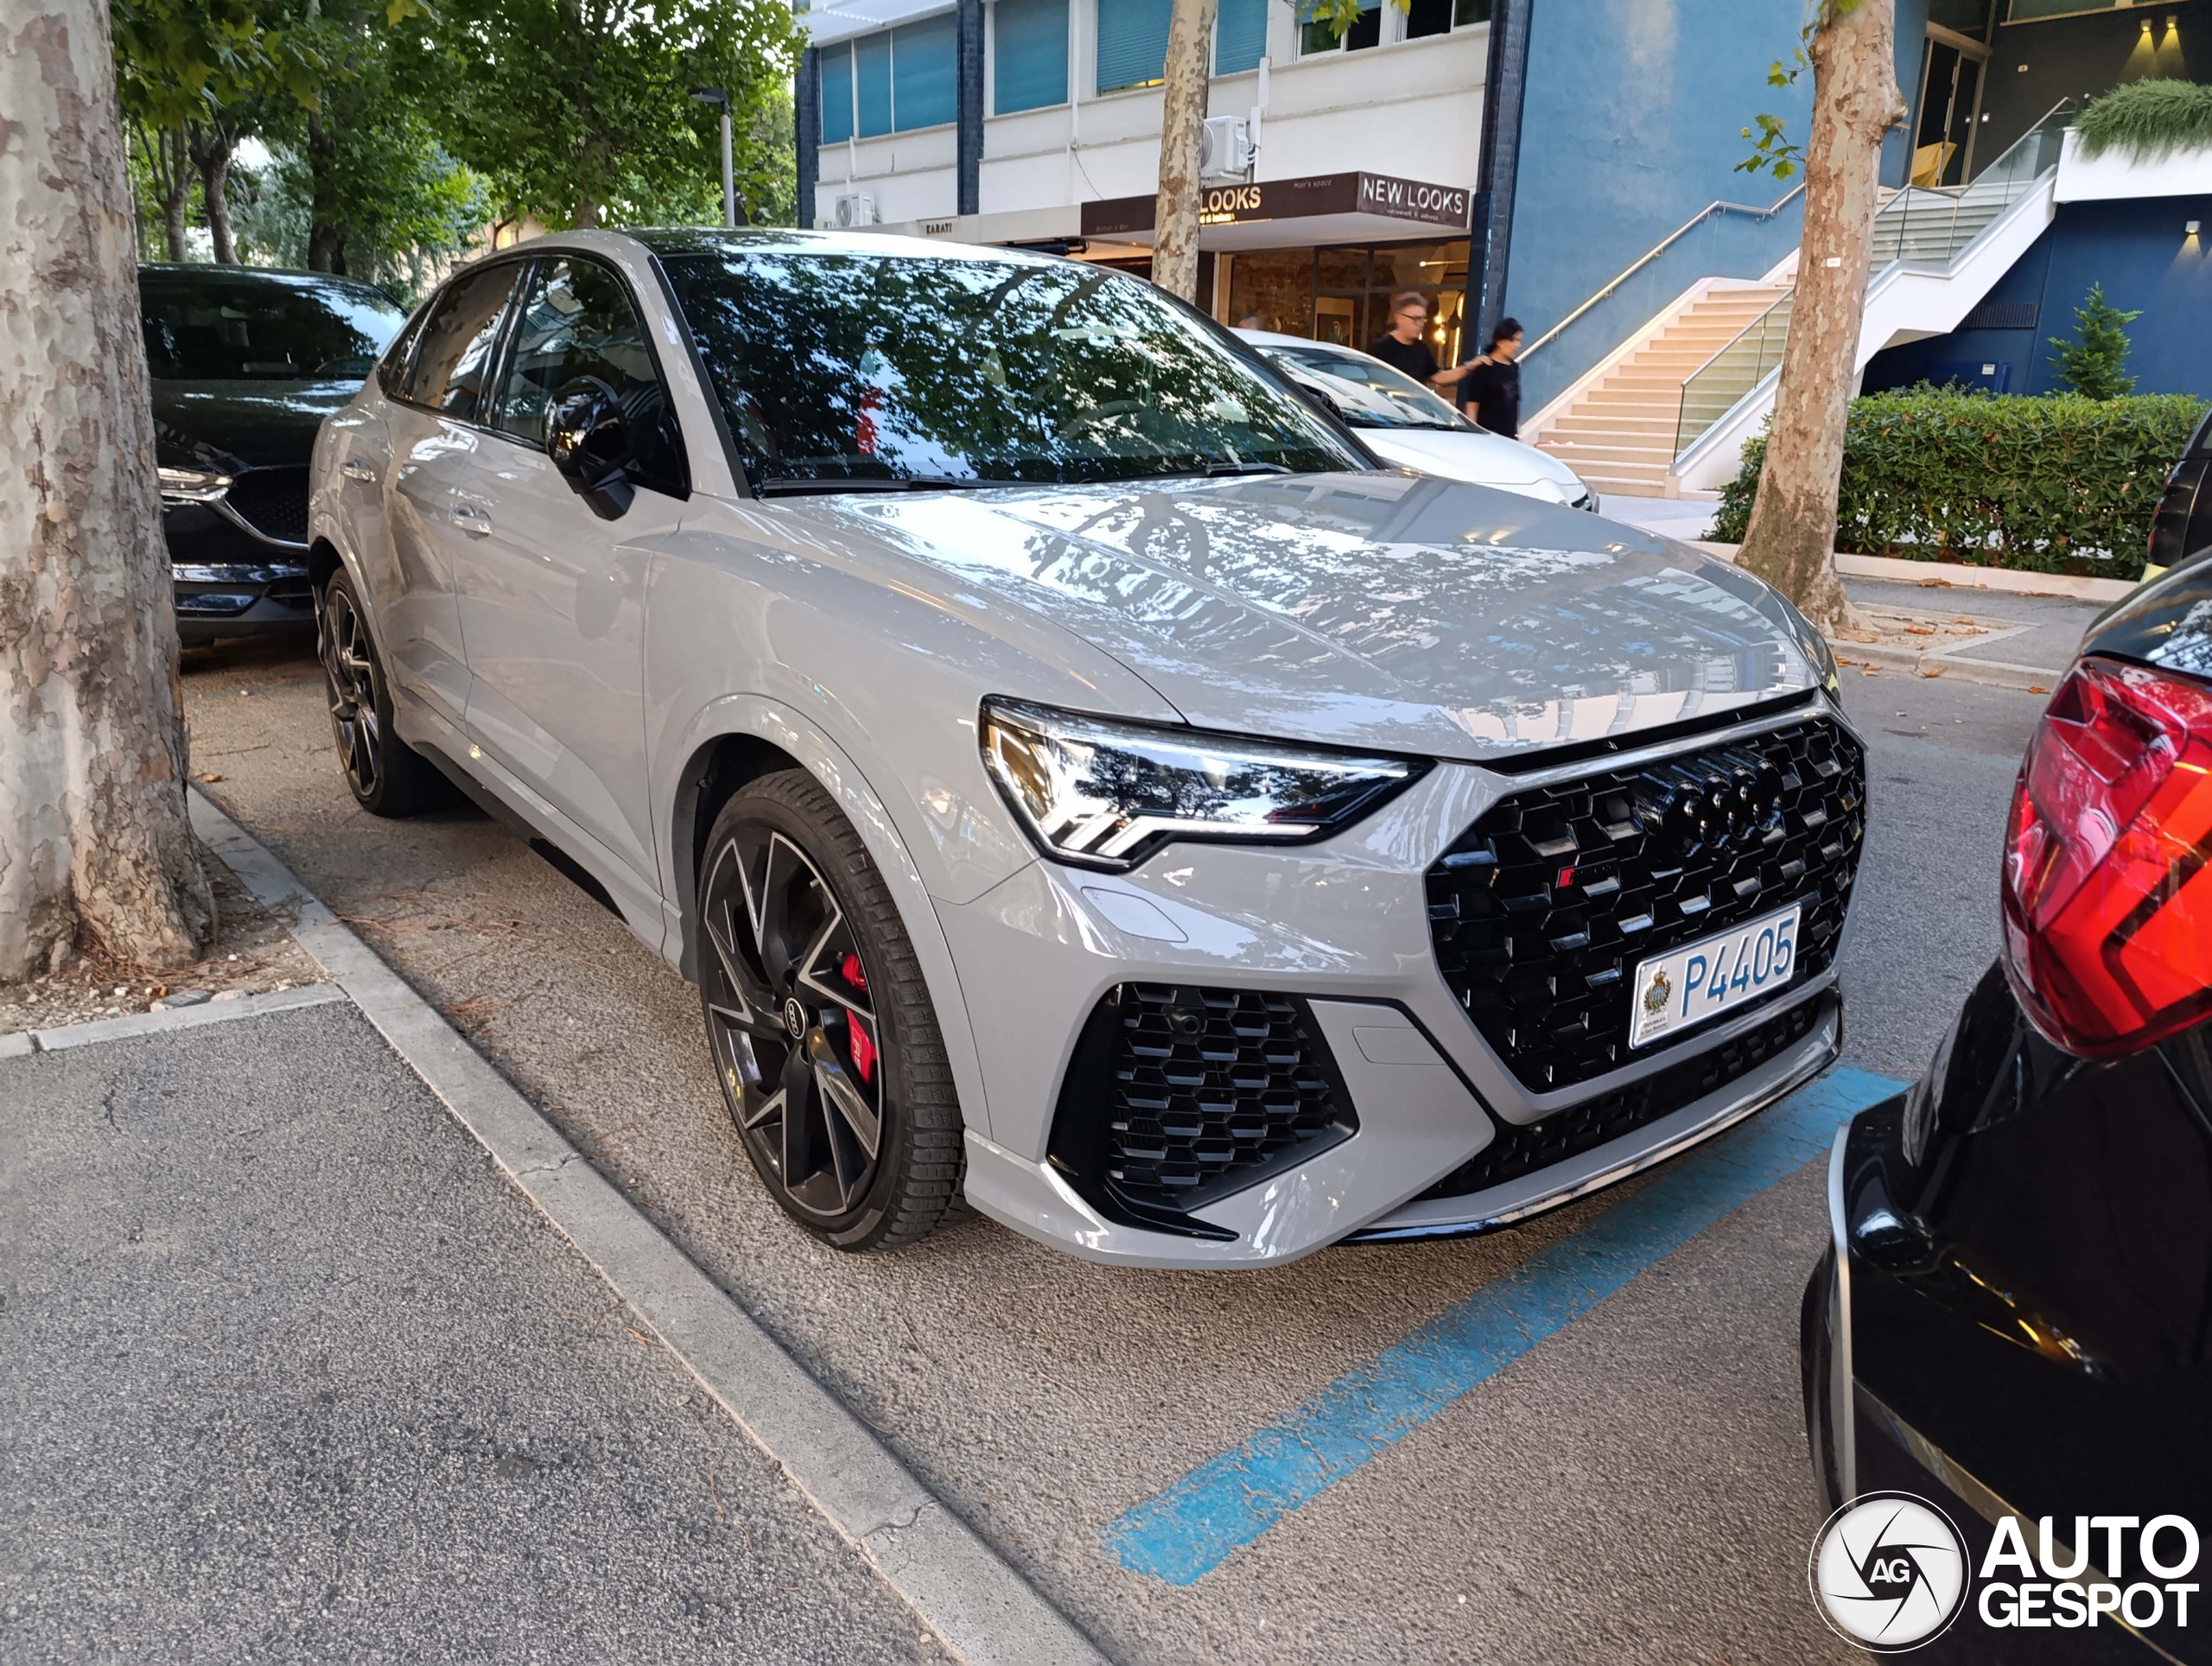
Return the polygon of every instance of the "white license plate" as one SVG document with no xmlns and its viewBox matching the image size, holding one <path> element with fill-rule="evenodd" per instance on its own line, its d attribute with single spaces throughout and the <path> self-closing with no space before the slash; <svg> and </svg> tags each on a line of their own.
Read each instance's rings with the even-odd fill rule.
<svg viewBox="0 0 2212 1666">
<path fill-rule="evenodd" d="M 1634 980 L 1630 1047 L 1638 1047 L 1752 1001 L 1788 983 L 1795 971 L 1796 938 L 1802 904 L 1788 908 L 1637 963 Z"/>
</svg>

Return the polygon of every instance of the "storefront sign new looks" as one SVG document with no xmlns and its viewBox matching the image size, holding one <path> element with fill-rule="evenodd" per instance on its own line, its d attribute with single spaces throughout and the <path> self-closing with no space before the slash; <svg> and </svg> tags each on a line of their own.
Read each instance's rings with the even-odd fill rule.
<svg viewBox="0 0 2212 1666">
<path fill-rule="evenodd" d="M 1224 185 L 1206 189 L 1200 200 L 1201 224 L 1221 225 L 1359 213 L 1463 231 L 1469 224 L 1470 193 L 1463 188 L 1358 172 L 1254 183 Z M 1083 203 L 1081 231 L 1085 237 L 1106 237 L 1154 229 L 1157 199 L 1149 195 Z"/>
</svg>

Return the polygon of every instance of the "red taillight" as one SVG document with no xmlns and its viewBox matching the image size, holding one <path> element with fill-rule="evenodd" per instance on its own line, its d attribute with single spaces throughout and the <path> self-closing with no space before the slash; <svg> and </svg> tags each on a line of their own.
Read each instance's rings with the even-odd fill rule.
<svg viewBox="0 0 2212 1666">
<path fill-rule="evenodd" d="M 2111 1057 L 2142 1048 L 2212 1014 L 2212 689 L 2148 667 L 2092 658 L 2080 662 L 2058 690 L 2031 741 L 2014 797 L 2001 887 L 2007 965 L 2015 988 L 2040 1029 L 2066 1050 L 2088 1057 Z"/>
</svg>

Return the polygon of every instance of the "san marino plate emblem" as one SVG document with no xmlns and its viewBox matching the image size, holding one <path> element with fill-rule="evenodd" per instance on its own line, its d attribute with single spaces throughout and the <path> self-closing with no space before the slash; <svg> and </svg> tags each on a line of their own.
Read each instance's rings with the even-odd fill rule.
<svg viewBox="0 0 2212 1666">
<path fill-rule="evenodd" d="M 1671 995 L 1671 985 L 1663 970 L 1656 973 L 1651 986 L 1646 991 L 1643 999 L 1647 1011 L 1655 1015 L 1666 1011 Z"/>
</svg>

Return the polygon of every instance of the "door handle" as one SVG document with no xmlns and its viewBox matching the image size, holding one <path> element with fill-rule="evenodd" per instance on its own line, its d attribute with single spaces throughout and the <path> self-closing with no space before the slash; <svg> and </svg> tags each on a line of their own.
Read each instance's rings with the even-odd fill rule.
<svg viewBox="0 0 2212 1666">
<path fill-rule="evenodd" d="M 378 471 L 370 464 L 357 460 L 348 459 L 340 465 L 340 472 L 346 478 L 373 485 L 378 480 Z"/>
<path fill-rule="evenodd" d="M 486 511 L 474 505 L 462 503 L 455 505 L 452 511 L 452 518 L 463 531 L 472 537 L 481 537 L 488 536 L 492 530 L 491 518 Z"/>
</svg>

